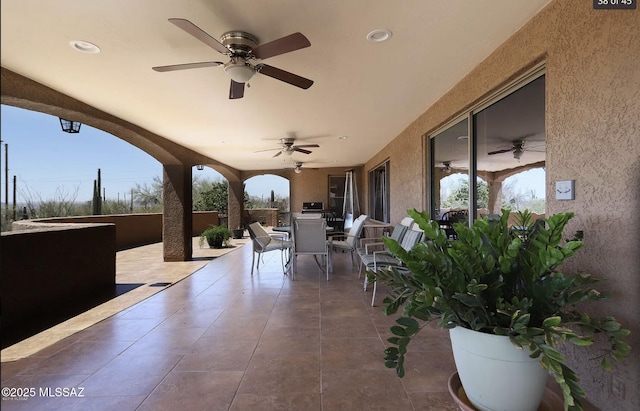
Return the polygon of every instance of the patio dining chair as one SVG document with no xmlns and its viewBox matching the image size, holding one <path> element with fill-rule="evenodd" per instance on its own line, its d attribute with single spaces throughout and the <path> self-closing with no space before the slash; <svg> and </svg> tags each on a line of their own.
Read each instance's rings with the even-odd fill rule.
<svg viewBox="0 0 640 411">
<path fill-rule="evenodd" d="M 354 257 L 358 243 L 361 236 L 364 225 L 369 216 L 363 214 L 354 220 L 349 232 L 345 233 L 334 233 L 329 236 L 329 246 L 332 251 L 337 251 L 348 252 L 351 254 L 352 264 L 356 265 Z"/>
<path fill-rule="evenodd" d="M 374 238 L 364 238 L 360 239 L 360 245 L 357 249 L 357 253 L 360 260 L 358 274 L 358 278 L 361 278 L 362 271 L 363 267 L 370 266 L 373 264 L 374 255 L 374 251 L 388 251 L 386 247 L 379 237 Z M 413 218 L 409 217 L 404 217 L 400 223 L 395 226 L 389 237 L 390 238 L 400 243 L 402 240 L 405 234 L 410 228 L 414 222 Z"/>
<path fill-rule="evenodd" d="M 296 218 L 294 220 L 292 233 L 293 237 L 292 262 L 293 268 L 291 277 L 293 281 L 297 270 L 297 257 L 303 255 L 310 255 L 314 256 L 316 263 L 321 271 L 326 269 L 326 276 L 329 281 L 330 264 L 328 241 L 326 235 L 326 221 L 323 219 Z M 322 257 L 322 262 L 318 261 L 318 256 Z"/>
<path fill-rule="evenodd" d="M 260 260 L 264 253 L 272 251 L 280 251 L 283 270 L 283 273 L 286 273 L 286 267 L 290 261 L 290 250 L 292 246 L 292 242 L 287 239 L 288 235 L 287 233 L 268 233 L 262 225 L 258 222 L 255 222 L 248 225 L 248 229 L 253 246 L 251 272 L 253 274 L 256 255 L 258 256 L 257 260 L 256 269 L 259 269 Z M 285 262 L 285 253 L 287 258 L 286 263 Z"/>
<path fill-rule="evenodd" d="M 392 267 L 402 271 L 408 271 L 400 259 L 388 250 L 383 251 L 374 251 L 372 260 L 370 260 L 366 266 L 367 271 L 371 271 L 375 272 L 381 269 Z M 409 251 L 421 241 L 424 239 L 424 233 L 414 221 L 411 227 L 407 230 L 399 244 L 404 250 Z M 373 290 L 371 306 L 374 306 L 377 287 L 377 282 L 373 280 Z M 364 283 L 364 289 L 366 292 L 369 281 L 368 276 L 365 276 Z"/>
</svg>

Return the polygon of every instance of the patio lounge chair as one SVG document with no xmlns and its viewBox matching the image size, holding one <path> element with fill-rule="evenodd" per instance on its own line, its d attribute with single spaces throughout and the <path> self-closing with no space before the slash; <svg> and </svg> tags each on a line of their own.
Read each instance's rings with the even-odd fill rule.
<svg viewBox="0 0 640 411">
<path fill-rule="evenodd" d="M 355 267 L 355 261 L 354 256 L 363 228 L 365 222 L 368 218 L 368 216 L 363 214 L 358 217 L 353 223 L 348 233 L 337 233 L 330 235 L 329 246 L 332 251 L 341 251 L 343 252 L 347 251 L 351 253 L 352 263 Z"/>
<path fill-rule="evenodd" d="M 360 279 L 362 271 L 362 268 L 373 264 L 374 251 L 387 250 L 380 238 L 362 238 L 360 241 L 360 245 L 357 250 L 360 261 L 358 276 Z M 414 221 L 411 217 L 405 217 L 400 223 L 395 226 L 389 237 L 397 242 L 401 242 L 406 232 L 412 225 Z"/>
<path fill-rule="evenodd" d="M 280 251 L 283 269 L 283 273 L 286 273 L 286 267 L 290 260 L 290 250 L 292 246 L 292 242 L 287 239 L 287 233 L 268 233 L 259 222 L 255 222 L 248 225 L 248 229 L 252 242 L 253 247 L 251 273 L 253 276 L 254 265 L 256 254 L 258 255 L 258 260 L 256 266 L 259 270 L 260 259 L 263 253 L 274 251 Z M 287 253 L 287 261 L 285 264 L 285 250 Z"/>
<path fill-rule="evenodd" d="M 407 270 L 401 260 L 400 260 L 388 250 L 382 251 L 374 251 L 372 260 L 366 266 L 366 270 L 375 272 L 378 270 L 393 267 L 399 270 Z M 414 222 L 409 230 L 407 230 L 400 243 L 400 246 L 405 250 L 409 251 L 418 243 L 423 240 L 424 233 L 415 222 Z M 377 287 L 377 282 L 374 280 L 373 285 L 372 306 L 374 306 Z M 364 284 L 364 290 L 367 291 L 368 277 L 365 275 Z"/>
</svg>

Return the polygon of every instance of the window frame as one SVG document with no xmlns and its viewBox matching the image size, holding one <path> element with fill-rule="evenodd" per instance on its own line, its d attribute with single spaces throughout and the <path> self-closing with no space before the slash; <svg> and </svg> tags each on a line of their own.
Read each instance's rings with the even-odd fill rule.
<svg viewBox="0 0 640 411">
<path fill-rule="evenodd" d="M 495 103 L 512 94 L 537 79 L 546 75 L 546 61 L 537 64 L 513 81 L 497 90 L 471 107 L 425 135 L 427 141 L 426 145 L 428 152 L 426 157 L 429 176 L 425 180 L 427 186 L 427 205 L 432 216 L 435 210 L 435 197 L 440 195 L 434 192 L 435 186 L 433 179 L 435 166 L 434 138 L 466 119 L 467 121 L 468 135 L 469 183 L 469 225 L 471 226 L 476 218 L 477 202 L 477 147 L 474 116 Z"/>
</svg>

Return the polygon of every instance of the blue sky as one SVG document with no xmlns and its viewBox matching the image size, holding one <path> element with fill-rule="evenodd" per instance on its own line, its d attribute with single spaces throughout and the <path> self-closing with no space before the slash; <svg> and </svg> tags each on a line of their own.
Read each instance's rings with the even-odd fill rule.
<svg viewBox="0 0 640 411">
<path fill-rule="evenodd" d="M 20 204 L 26 196 L 36 200 L 71 199 L 77 191 L 76 201 L 91 201 L 93 193 L 93 182 L 97 177 L 97 169 L 101 169 L 102 184 L 108 200 L 129 198 L 131 189 L 137 184 L 150 184 L 155 176 L 162 177 L 162 165 L 143 151 L 112 135 L 83 124 L 78 134 L 71 134 L 62 132 L 58 117 L 8 106 L 1 105 L 1 184 L 3 188 L 1 192 L 2 203 L 5 203 L 5 144 L 8 144 L 9 203 L 13 202 L 13 176 L 16 176 L 16 201 Z M 272 189 L 279 195 L 288 196 L 289 188 L 287 180 L 276 176 L 257 176 L 247 181 L 246 190 L 251 195 L 268 198 Z M 203 171 L 194 170 L 192 175 L 209 180 L 223 179 L 221 175 L 206 166 Z"/>
</svg>

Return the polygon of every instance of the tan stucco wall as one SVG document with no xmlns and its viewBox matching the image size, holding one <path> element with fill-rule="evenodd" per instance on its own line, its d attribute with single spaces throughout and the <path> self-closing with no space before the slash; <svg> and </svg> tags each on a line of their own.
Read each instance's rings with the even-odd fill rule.
<svg viewBox="0 0 640 411">
<path fill-rule="evenodd" d="M 391 161 L 391 221 L 399 221 L 410 207 L 427 209 L 424 136 L 499 88 L 540 61 L 546 60 L 546 71 L 547 213 L 575 211 L 576 215 L 566 231 L 585 230 L 585 246 L 565 269 L 566 273 L 580 269 L 608 279 L 600 288 L 614 293 L 612 301 L 592 306 L 592 313 L 613 315 L 632 331 L 632 355 L 625 362 L 614 366 L 614 373 L 625 382 L 625 399 L 611 394 L 611 374 L 599 370 L 596 349 L 567 349 L 566 354 L 578 374 L 590 400 L 603 410 L 627 410 L 640 409 L 640 222 L 637 216 L 640 205 L 640 68 L 640 11 L 594 11 L 591 3 L 579 0 L 561 0 L 552 3 L 474 70 L 365 165 L 365 173 L 388 157 Z M 576 199 L 572 201 L 555 201 L 555 180 L 576 180 Z"/>
<path fill-rule="evenodd" d="M 309 168 L 303 169 L 302 173 L 298 174 L 293 173 L 289 176 L 291 193 L 290 198 L 290 208 L 291 212 L 301 212 L 303 202 L 308 202 L 323 201 L 325 208 L 328 208 L 329 200 L 329 176 L 344 176 L 346 179 L 346 168 L 321 168 L 317 169 Z M 353 167 L 357 193 L 361 210 L 364 209 L 363 201 L 362 166 L 357 167 Z"/>
</svg>

